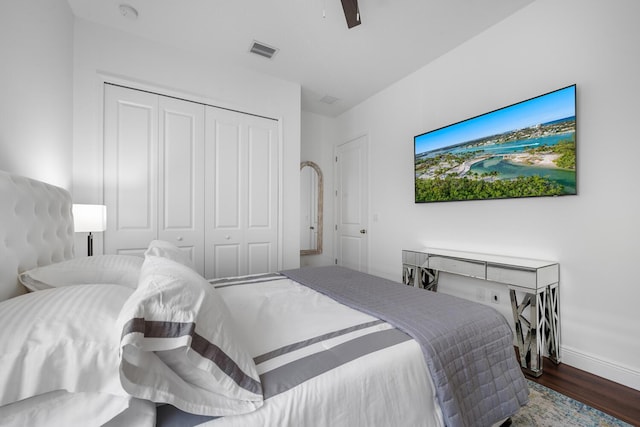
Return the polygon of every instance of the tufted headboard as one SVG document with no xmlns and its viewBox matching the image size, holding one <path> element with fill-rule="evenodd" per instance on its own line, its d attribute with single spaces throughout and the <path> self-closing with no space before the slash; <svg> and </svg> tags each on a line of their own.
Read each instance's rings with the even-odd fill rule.
<svg viewBox="0 0 640 427">
<path fill-rule="evenodd" d="M 32 268 L 70 259 L 74 257 L 74 237 L 71 194 L 64 189 L 39 181 L 0 171 L 0 301 L 27 292 L 17 279 L 18 274 Z"/>
</svg>

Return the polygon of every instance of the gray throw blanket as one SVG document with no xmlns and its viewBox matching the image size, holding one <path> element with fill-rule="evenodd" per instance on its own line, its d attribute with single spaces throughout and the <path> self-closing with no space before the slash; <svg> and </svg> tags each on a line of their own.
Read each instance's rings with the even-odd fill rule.
<svg viewBox="0 0 640 427">
<path fill-rule="evenodd" d="M 528 401 L 528 389 L 514 352 L 512 332 L 505 318 L 494 309 L 481 304 L 451 296 L 415 288 L 378 277 L 335 266 L 283 270 L 282 274 L 343 304 L 381 319 L 406 332 L 420 344 L 434 383 L 438 400 L 447 426 L 479 426 L 486 427 L 511 416 Z"/>
</svg>

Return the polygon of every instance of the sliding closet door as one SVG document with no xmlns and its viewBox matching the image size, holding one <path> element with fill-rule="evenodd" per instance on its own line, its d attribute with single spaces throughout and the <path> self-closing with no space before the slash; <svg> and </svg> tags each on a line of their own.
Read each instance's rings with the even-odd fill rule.
<svg viewBox="0 0 640 427">
<path fill-rule="evenodd" d="M 105 88 L 105 112 L 104 121 L 105 143 L 105 176 L 104 191 L 108 214 L 108 230 L 104 233 L 105 253 L 142 254 L 152 239 L 161 239 L 171 242 L 190 254 L 198 272 L 209 278 L 274 271 L 278 270 L 279 160 L 279 137 L 277 121 L 182 100 L 107 84 Z"/>
<path fill-rule="evenodd" d="M 210 107 L 206 107 L 206 173 L 205 264 L 205 277 L 212 278 L 276 271 L 278 267 L 278 146 L 277 121 Z"/>
<path fill-rule="evenodd" d="M 105 254 L 140 254 L 145 250 L 149 242 L 157 237 L 158 219 L 158 95 L 151 94 L 114 86 L 105 85 L 104 125 L 104 197 L 107 208 L 107 229 L 104 234 Z"/>
<path fill-rule="evenodd" d="M 189 253 L 197 271 L 203 274 L 204 268 L 204 106 L 196 103 L 159 96 L 159 157 L 158 238 L 172 243 Z"/>
<path fill-rule="evenodd" d="M 104 190 L 107 209 L 108 228 L 104 235 L 106 253 L 142 254 L 151 240 L 160 239 L 169 241 L 189 253 L 198 271 L 204 273 L 204 106 L 200 104 L 121 87 L 105 85 L 105 177 Z"/>
</svg>

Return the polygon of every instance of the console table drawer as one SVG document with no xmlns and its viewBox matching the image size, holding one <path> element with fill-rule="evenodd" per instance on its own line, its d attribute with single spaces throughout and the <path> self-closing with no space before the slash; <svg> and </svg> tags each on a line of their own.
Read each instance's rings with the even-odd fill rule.
<svg viewBox="0 0 640 427">
<path fill-rule="evenodd" d="M 521 268 L 509 266 L 492 264 L 487 264 L 487 280 L 498 282 L 521 287 L 537 291 L 553 284 L 558 283 L 559 275 L 558 264 L 552 264 L 535 268 Z"/>
<path fill-rule="evenodd" d="M 428 259 L 428 268 L 441 271 L 477 278 L 485 279 L 485 263 L 481 262 L 476 262 L 448 257 L 444 257 L 436 255 L 430 255 Z"/>
<path fill-rule="evenodd" d="M 427 254 L 420 252 L 404 250 L 402 252 L 402 258 L 403 264 L 414 266 L 422 266 L 426 263 L 427 259 Z"/>
<path fill-rule="evenodd" d="M 537 287 L 537 270 L 533 270 L 513 268 L 503 266 L 487 265 L 487 280 L 529 288 L 535 290 Z"/>
</svg>

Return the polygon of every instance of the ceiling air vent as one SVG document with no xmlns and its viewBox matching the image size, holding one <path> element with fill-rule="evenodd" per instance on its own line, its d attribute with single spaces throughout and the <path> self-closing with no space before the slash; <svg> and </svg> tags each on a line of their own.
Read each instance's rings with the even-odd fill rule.
<svg viewBox="0 0 640 427">
<path fill-rule="evenodd" d="M 340 99 L 330 95 L 324 95 L 319 101 L 323 103 L 331 105 L 332 104 L 339 100 Z"/>
<path fill-rule="evenodd" d="M 270 59 L 278 52 L 278 49 L 267 45 L 263 43 L 254 40 L 250 48 L 250 52 L 264 57 Z"/>
</svg>

